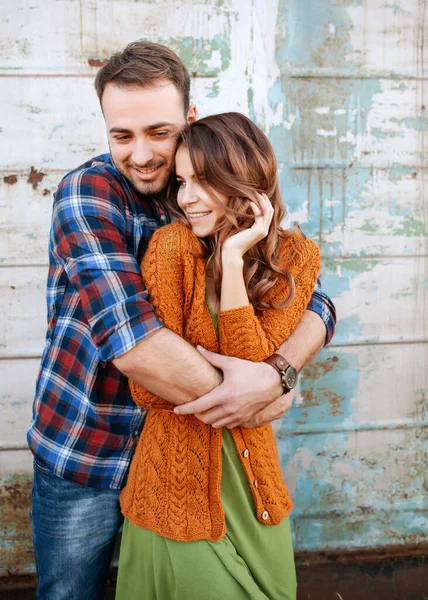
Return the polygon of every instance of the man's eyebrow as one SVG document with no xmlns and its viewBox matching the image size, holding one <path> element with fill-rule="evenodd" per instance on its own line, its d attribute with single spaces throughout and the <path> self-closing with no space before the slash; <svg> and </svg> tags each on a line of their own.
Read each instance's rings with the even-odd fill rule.
<svg viewBox="0 0 428 600">
<path fill-rule="evenodd" d="M 176 123 L 165 121 L 161 121 L 148 126 L 149 127 L 145 128 L 146 131 L 150 131 L 161 128 L 162 127 L 166 127 L 171 126 L 175 127 L 177 126 Z"/>
<path fill-rule="evenodd" d="M 151 131 L 164 127 L 177 127 L 177 124 L 172 122 L 165 121 L 161 121 L 150 125 L 145 128 L 144 131 Z M 130 129 L 119 127 L 112 127 L 109 131 L 110 134 L 115 133 L 132 133 Z"/>
<path fill-rule="evenodd" d="M 112 127 L 109 131 L 109 133 L 128 133 L 132 132 L 128 129 L 119 127 Z"/>
</svg>

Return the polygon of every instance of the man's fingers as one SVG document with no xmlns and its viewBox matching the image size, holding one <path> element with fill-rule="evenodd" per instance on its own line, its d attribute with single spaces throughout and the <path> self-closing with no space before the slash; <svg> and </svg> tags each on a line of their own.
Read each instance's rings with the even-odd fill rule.
<svg viewBox="0 0 428 600">
<path fill-rule="evenodd" d="M 227 366 L 229 357 L 207 350 L 198 344 L 197 349 L 204 358 L 213 366 L 223 371 L 226 366 Z"/>
<path fill-rule="evenodd" d="M 175 407 L 174 412 L 176 414 L 183 415 L 204 413 L 215 407 L 219 404 L 219 395 L 217 392 L 220 386 L 207 394 L 195 400 Z"/>
<path fill-rule="evenodd" d="M 292 391 L 287 394 L 282 395 L 281 397 L 259 412 L 246 422 L 241 425 L 247 428 L 261 427 L 275 420 L 282 418 L 286 412 L 292 405 L 294 393 Z"/>
</svg>

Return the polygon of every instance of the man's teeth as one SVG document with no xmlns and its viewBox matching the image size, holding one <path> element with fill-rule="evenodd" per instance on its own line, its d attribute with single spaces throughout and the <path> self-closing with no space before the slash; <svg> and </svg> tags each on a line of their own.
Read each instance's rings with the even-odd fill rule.
<svg viewBox="0 0 428 600">
<path fill-rule="evenodd" d="M 188 218 L 192 219 L 193 218 L 200 218 L 208 215 L 212 212 L 210 211 L 206 212 L 194 213 L 188 213 Z"/>
<path fill-rule="evenodd" d="M 137 171 L 143 174 L 148 174 L 153 172 L 157 170 L 159 168 L 157 167 L 149 169 L 139 169 L 134 167 Z"/>
</svg>

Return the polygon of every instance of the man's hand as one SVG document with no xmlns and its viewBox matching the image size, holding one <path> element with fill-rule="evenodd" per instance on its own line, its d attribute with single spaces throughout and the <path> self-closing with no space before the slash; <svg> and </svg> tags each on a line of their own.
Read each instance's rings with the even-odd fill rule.
<svg viewBox="0 0 428 600">
<path fill-rule="evenodd" d="M 260 427 L 269 423 L 274 420 L 282 418 L 288 409 L 291 408 L 294 397 L 295 390 L 293 389 L 288 393 L 283 395 L 256 414 L 248 421 L 242 424 L 243 427 L 248 428 Z"/>
<path fill-rule="evenodd" d="M 258 363 L 225 356 L 208 351 L 198 346 L 198 349 L 206 360 L 212 365 L 222 371 L 224 379 L 220 385 L 207 394 L 194 401 L 183 404 L 175 408 L 174 412 L 181 415 L 188 414 L 193 414 L 202 421 L 215 427 L 227 427 L 231 429 L 250 421 L 254 416 L 280 397 L 282 392 L 282 387 L 279 375 L 271 366 L 263 362 Z"/>
</svg>

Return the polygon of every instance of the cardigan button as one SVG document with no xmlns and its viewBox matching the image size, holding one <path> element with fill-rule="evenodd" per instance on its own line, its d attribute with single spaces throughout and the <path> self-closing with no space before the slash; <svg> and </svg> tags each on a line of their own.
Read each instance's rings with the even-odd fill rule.
<svg viewBox="0 0 428 600">
<path fill-rule="evenodd" d="M 264 511 L 261 516 L 262 516 L 263 521 L 264 520 L 267 520 L 269 517 L 269 513 L 266 511 Z"/>
<path fill-rule="evenodd" d="M 255 479 L 253 483 L 254 486 L 257 490 L 258 486 L 258 481 Z"/>
<path fill-rule="evenodd" d="M 243 456 L 244 458 L 248 458 L 249 454 L 249 450 L 247 449 L 246 448 L 243 452 Z"/>
</svg>

